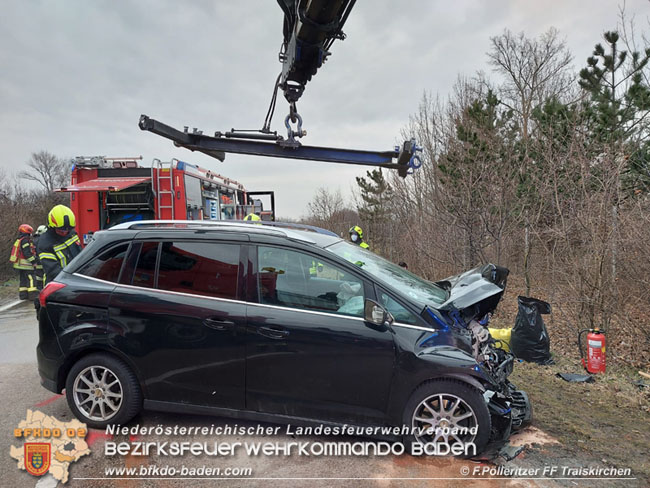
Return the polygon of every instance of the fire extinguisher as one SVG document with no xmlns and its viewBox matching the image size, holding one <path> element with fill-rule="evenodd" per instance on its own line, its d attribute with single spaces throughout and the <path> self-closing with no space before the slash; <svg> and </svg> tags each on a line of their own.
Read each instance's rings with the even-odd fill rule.
<svg viewBox="0 0 650 488">
<path fill-rule="evenodd" d="M 580 353 L 582 365 L 589 373 L 604 373 L 606 369 L 606 343 L 605 332 L 598 329 L 597 327 L 593 329 L 586 329 L 579 331 L 578 338 L 578 345 Z M 581 338 L 584 333 L 587 333 L 587 357 L 585 362 L 585 359 L 581 343 Z"/>
</svg>

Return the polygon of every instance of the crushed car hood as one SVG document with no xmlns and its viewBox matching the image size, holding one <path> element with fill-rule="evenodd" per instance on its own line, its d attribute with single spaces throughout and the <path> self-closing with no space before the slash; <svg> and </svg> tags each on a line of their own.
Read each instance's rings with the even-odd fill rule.
<svg viewBox="0 0 650 488">
<path fill-rule="evenodd" d="M 435 282 L 436 285 L 446 290 L 449 294 L 448 299 L 437 308 L 444 310 L 451 309 L 466 310 L 473 307 L 477 315 L 494 311 L 505 290 L 509 269 L 489 263 L 454 276 Z"/>
</svg>

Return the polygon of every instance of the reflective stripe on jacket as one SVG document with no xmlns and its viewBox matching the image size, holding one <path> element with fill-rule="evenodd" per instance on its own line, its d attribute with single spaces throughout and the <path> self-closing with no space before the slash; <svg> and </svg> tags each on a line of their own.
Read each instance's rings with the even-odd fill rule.
<svg viewBox="0 0 650 488">
<path fill-rule="evenodd" d="M 10 258 L 10 262 L 12 262 L 15 269 L 31 270 L 34 266 L 35 260 L 33 245 L 29 236 L 27 235 L 23 235 L 16 240 L 12 248 Z"/>
<path fill-rule="evenodd" d="M 75 234 L 62 243 L 52 247 L 60 263 L 62 268 L 66 266 L 78 253 L 79 252 L 72 254 L 67 252 L 68 248 L 76 244 L 76 248 L 80 246 L 80 242 L 77 234 Z"/>
<path fill-rule="evenodd" d="M 44 272 L 44 285 L 55 279 L 62 269 L 75 257 L 81 252 L 81 248 L 78 235 L 74 232 L 65 237 L 58 236 L 53 228 L 51 228 L 39 238 L 38 247 L 38 257 L 43 268 Z"/>
</svg>

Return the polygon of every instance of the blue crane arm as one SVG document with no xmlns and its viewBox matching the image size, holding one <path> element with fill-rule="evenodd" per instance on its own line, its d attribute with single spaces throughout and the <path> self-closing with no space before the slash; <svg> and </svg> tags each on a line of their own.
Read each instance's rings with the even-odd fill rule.
<svg viewBox="0 0 650 488">
<path fill-rule="evenodd" d="M 180 131 L 143 114 L 138 122 L 141 130 L 148 131 L 171 140 L 177 146 L 204 153 L 223 161 L 226 153 L 246 154 L 260 156 L 373 166 L 396 169 L 402 178 L 421 166 L 421 161 L 418 154 L 420 150 L 414 139 L 405 141 L 402 146 L 396 146 L 391 151 L 371 151 L 302 145 L 296 141 L 290 139 L 286 140 L 274 134 L 243 134 L 239 132 L 217 133 L 213 136 L 205 135 L 197 129 Z"/>
</svg>

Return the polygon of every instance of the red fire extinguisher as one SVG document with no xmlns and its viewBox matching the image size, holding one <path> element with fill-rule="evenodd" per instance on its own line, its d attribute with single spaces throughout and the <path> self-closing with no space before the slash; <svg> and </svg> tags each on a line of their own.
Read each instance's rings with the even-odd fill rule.
<svg viewBox="0 0 650 488">
<path fill-rule="evenodd" d="M 583 367 L 590 373 L 604 373 L 606 369 L 606 343 L 605 332 L 596 328 L 594 329 L 585 329 L 580 331 L 578 335 L 578 344 Z M 585 359 L 581 343 L 581 338 L 583 333 L 587 333 L 587 357 L 585 362 Z"/>
</svg>

